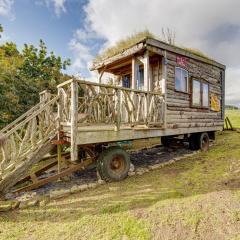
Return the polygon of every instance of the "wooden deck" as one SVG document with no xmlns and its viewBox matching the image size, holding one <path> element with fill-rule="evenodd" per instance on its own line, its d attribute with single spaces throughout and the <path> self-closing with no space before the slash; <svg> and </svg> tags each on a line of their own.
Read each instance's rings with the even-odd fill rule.
<svg viewBox="0 0 240 240">
<path fill-rule="evenodd" d="M 158 92 L 146 91 L 125 88 L 77 80 L 70 80 L 58 86 L 58 96 L 50 96 L 47 92 L 42 95 L 41 102 L 5 128 L 0 131 L 1 162 L 0 163 L 0 192 L 6 191 L 18 181 L 33 164 L 40 160 L 49 150 L 54 147 L 53 140 L 64 143 L 61 135 L 63 131 L 67 141 L 70 143 L 71 161 L 76 161 L 78 158 L 78 146 L 81 145 L 113 142 L 174 135 L 188 134 L 198 132 L 206 132 L 222 130 L 224 122 L 220 119 L 208 118 L 197 122 L 193 121 L 195 116 L 191 115 L 191 119 L 184 120 L 184 125 L 178 118 L 173 124 L 169 124 L 167 117 L 169 113 L 167 106 L 166 96 Z"/>
<path fill-rule="evenodd" d="M 155 127 L 149 128 L 145 126 L 134 126 L 136 127 L 125 126 L 121 127 L 119 131 L 116 131 L 114 125 L 93 125 L 89 126 L 79 126 L 78 129 L 76 143 L 77 141 L 77 145 L 91 144 L 100 143 L 113 142 L 117 141 L 132 140 L 148 138 L 166 136 L 175 135 L 188 134 L 196 132 L 200 132 L 221 131 L 223 126 L 199 127 L 188 128 L 168 129 L 159 128 Z M 66 126 L 63 129 L 66 135 L 70 138 L 71 134 L 70 131 L 70 127 Z"/>
</svg>

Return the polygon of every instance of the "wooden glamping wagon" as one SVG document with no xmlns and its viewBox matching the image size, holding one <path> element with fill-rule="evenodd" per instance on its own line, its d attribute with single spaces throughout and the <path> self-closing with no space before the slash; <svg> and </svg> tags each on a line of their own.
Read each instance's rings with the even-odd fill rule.
<svg viewBox="0 0 240 240">
<path fill-rule="evenodd" d="M 0 139 L 2 154 L 0 177 L 0 192 L 5 193 L 19 181 L 31 180 L 32 184 L 16 191 L 32 189 L 95 163 L 101 177 L 107 181 L 115 181 L 123 179 L 127 176 L 130 164 L 130 159 L 126 151 L 114 144 L 121 141 L 157 137 L 161 137 L 162 144 L 167 146 L 176 138 L 180 138 L 184 141 L 188 141 L 190 148 L 194 150 L 199 149 L 206 151 L 209 146 L 209 139 L 214 139 L 216 131 L 223 129 L 224 117 L 224 96 L 225 66 L 202 55 L 150 38 L 145 39 L 115 55 L 94 63 L 91 69 L 99 72 L 99 83 L 73 79 L 58 85 L 58 94 L 54 96 L 45 91 L 41 95 L 40 103 L 5 128 L 0 131 Z M 37 171 L 28 173 L 32 166 L 43 159 L 48 159 L 47 164 Z M 43 178 L 38 178 L 41 174 L 58 164 L 58 170 L 56 174 Z M 58 149 L 57 158 L 50 160 L 46 156 L 54 147 Z M 103 84 L 105 77 L 112 84 Z"/>
</svg>

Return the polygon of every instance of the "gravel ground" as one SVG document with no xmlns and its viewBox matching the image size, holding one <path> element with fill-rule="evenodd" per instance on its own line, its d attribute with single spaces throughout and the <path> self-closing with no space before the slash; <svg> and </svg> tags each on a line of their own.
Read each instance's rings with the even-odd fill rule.
<svg viewBox="0 0 240 240">
<path fill-rule="evenodd" d="M 132 164 L 134 165 L 134 172 L 140 171 L 154 165 L 167 162 L 175 158 L 176 157 L 180 157 L 186 154 L 193 153 L 189 150 L 187 145 L 179 144 L 175 144 L 175 146 L 171 146 L 169 149 L 161 145 L 156 145 L 152 147 L 139 150 L 131 150 L 129 151 Z M 74 185 L 78 185 L 87 184 L 95 182 L 99 179 L 95 168 L 77 172 L 69 176 L 64 177 L 61 181 L 58 181 L 47 184 L 35 190 L 30 191 L 21 193 L 17 196 L 10 194 L 7 195 L 7 198 L 12 199 L 25 200 L 30 199 L 38 195 L 44 195 L 49 194 L 50 191 L 65 189 L 71 189 Z M 53 171 L 48 173 L 50 175 L 54 173 Z"/>
</svg>

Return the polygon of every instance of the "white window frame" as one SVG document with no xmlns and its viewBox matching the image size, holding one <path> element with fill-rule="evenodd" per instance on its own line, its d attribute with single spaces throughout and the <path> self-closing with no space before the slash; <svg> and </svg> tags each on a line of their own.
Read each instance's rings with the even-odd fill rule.
<svg viewBox="0 0 240 240">
<path fill-rule="evenodd" d="M 209 109 L 210 107 L 210 98 L 209 100 L 210 92 L 210 88 L 209 83 L 204 80 L 205 79 L 197 78 L 193 77 L 191 80 L 191 107 L 194 108 Z M 194 105 L 193 102 L 193 81 L 198 81 L 200 84 L 200 105 Z M 206 84 L 208 87 L 208 106 L 203 106 L 203 84 Z"/>
<path fill-rule="evenodd" d="M 181 67 L 175 67 L 175 91 L 185 93 L 189 93 L 189 74 L 187 70 Z M 187 74 L 187 78 L 186 91 L 183 91 L 176 89 L 176 70 L 179 69 L 182 71 L 185 71 Z"/>
</svg>

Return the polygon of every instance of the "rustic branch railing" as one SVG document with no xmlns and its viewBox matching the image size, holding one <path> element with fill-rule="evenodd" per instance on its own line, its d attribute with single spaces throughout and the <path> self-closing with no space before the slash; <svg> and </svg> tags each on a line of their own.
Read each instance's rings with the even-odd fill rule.
<svg viewBox="0 0 240 240">
<path fill-rule="evenodd" d="M 75 82 L 78 89 L 78 96 L 77 111 L 74 113 L 77 114 L 78 125 L 103 123 L 108 124 L 115 124 L 118 129 L 121 124 L 142 125 L 140 124 L 149 125 L 163 125 L 164 121 L 164 99 L 161 93 L 144 91 L 96 83 L 78 80 L 72 80 L 67 83 L 59 85 L 58 87 L 61 109 L 61 121 L 66 122 L 70 124 L 72 115 L 71 110 L 71 106 L 72 82 Z"/>
<path fill-rule="evenodd" d="M 4 178 L 5 175 L 10 172 L 19 167 L 22 163 L 28 159 L 30 155 L 40 148 L 42 144 L 46 143 L 52 137 L 57 133 L 58 120 L 57 113 L 57 102 L 59 97 L 56 96 L 47 102 L 41 102 L 34 107 L 25 114 L 19 118 L 13 123 L 1 131 L 0 138 L 1 155 L 0 158 L 0 179 Z"/>
</svg>

